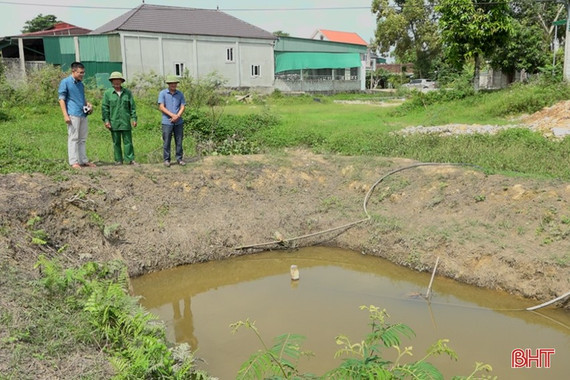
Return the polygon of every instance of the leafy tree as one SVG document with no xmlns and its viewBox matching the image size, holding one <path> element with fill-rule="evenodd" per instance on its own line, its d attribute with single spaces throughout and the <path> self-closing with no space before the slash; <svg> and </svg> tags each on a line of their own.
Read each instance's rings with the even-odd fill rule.
<svg viewBox="0 0 570 380">
<path fill-rule="evenodd" d="M 560 43 L 565 37 L 566 27 L 555 28 L 554 22 L 564 18 L 566 14 L 564 4 L 552 2 L 538 2 L 534 0 L 518 0 L 510 3 L 510 8 L 513 19 L 513 32 L 511 36 L 502 48 L 495 51 L 491 57 L 491 65 L 496 68 L 500 67 L 503 72 L 512 74 L 516 71 L 524 70 L 531 73 L 535 73 L 542 70 L 546 66 L 551 65 L 555 47 L 555 36 Z"/>
<path fill-rule="evenodd" d="M 524 25 L 528 26 L 529 25 L 537 26 L 541 31 L 544 36 L 545 40 L 551 41 L 554 35 L 555 27 L 552 22 L 558 21 L 566 17 L 565 6 L 559 2 L 551 1 L 521 0 L 517 0 L 510 3 L 510 7 L 512 12 L 512 16 Z M 558 27 L 557 36 L 560 39 L 564 37 L 565 33 L 565 28 Z"/>
<path fill-rule="evenodd" d="M 272 34 L 275 36 L 282 37 L 280 36 L 285 37 L 289 37 L 290 35 L 289 33 L 279 30 L 278 31 L 274 31 Z"/>
<path fill-rule="evenodd" d="M 549 50 L 549 42 L 544 39 L 548 36 L 539 25 L 527 25 L 515 19 L 512 24 L 513 28 L 513 32 L 511 36 L 501 49 L 497 49 L 490 57 L 491 67 L 500 68 L 502 72 L 513 75 L 517 71 L 524 70 L 529 73 L 534 73 L 538 72 L 540 68 L 548 64 L 552 60 L 552 56 Z"/>
<path fill-rule="evenodd" d="M 441 0 L 436 9 L 440 14 L 439 24 L 443 41 L 445 46 L 445 54 L 449 63 L 460 71 L 469 58 L 475 61 L 475 69 L 474 76 L 478 79 L 480 66 L 480 57 L 490 57 L 497 48 L 502 48 L 507 42 L 513 31 L 512 20 L 507 0 Z M 474 80 L 474 85 L 477 90 L 478 81 Z"/>
<path fill-rule="evenodd" d="M 48 29 L 54 25 L 59 21 L 56 16 L 52 15 L 46 15 L 40 14 L 33 19 L 26 21 L 24 27 L 21 31 L 23 33 L 29 33 L 38 31 L 42 31 Z"/>
<path fill-rule="evenodd" d="M 367 73 L 367 88 L 387 88 L 389 83 L 390 76 L 396 75 L 382 68 L 378 68 L 373 72 Z"/>
<path fill-rule="evenodd" d="M 404 63 L 409 62 L 414 63 L 414 70 L 417 77 L 429 77 L 433 70 L 433 62 L 441 53 L 441 42 L 437 25 L 437 16 L 434 11 L 436 0 L 372 0 L 372 13 L 376 14 L 377 26 L 375 34 L 375 44 L 381 53 L 388 53 L 392 48 L 397 61 Z"/>
</svg>

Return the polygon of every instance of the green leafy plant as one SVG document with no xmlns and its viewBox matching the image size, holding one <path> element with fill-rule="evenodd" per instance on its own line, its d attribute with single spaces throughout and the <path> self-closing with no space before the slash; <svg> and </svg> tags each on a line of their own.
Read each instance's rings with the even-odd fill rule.
<svg viewBox="0 0 570 380">
<path fill-rule="evenodd" d="M 189 128 L 192 132 L 194 138 L 200 155 L 221 155 L 244 154 L 255 154 L 260 152 L 261 148 L 258 142 L 252 141 L 252 137 L 259 131 L 270 128 L 278 123 L 277 117 L 266 111 L 260 114 L 232 115 L 227 115 L 216 119 L 204 111 L 198 110 L 194 110 L 189 113 Z"/>
<path fill-rule="evenodd" d="M 479 195 L 475 195 L 474 198 L 475 202 L 482 202 L 486 200 L 486 195 L 482 194 L 477 194 Z"/>
<path fill-rule="evenodd" d="M 443 379 L 441 372 L 433 365 L 427 361 L 431 357 L 443 354 L 448 356 L 453 360 L 457 360 L 457 355 L 448 345 L 448 339 L 441 339 L 435 342 L 421 359 L 411 362 L 404 362 L 405 357 L 412 356 L 412 347 L 407 346 L 401 347 L 402 337 L 411 338 L 415 336 L 414 330 L 402 323 L 391 324 L 386 321 L 389 317 L 386 311 L 372 305 L 370 306 L 361 306 L 360 310 L 368 310 L 371 330 L 361 341 L 354 343 L 347 337 L 343 335 L 337 336 L 336 341 L 342 348 L 335 353 L 335 358 L 347 356 L 340 366 L 327 372 L 322 378 L 329 379 L 373 379 L 377 380 L 388 379 Z M 262 348 L 255 353 L 241 366 L 237 376 L 238 379 L 308 379 L 321 378 L 312 374 L 303 374 L 298 371 L 296 363 L 302 356 L 311 354 L 301 350 L 301 344 L 305 338 L 301 335 L 285 334 L 276 338 L 275 343 L 271 348 L 266 345 L 254 323 L 248 320 L 244 321 L 239 321 L 230 325 L 233 333 L 243 326 L 252 330 L 262 344 Z M 465 377 L 454 377 L 455 380 L 471 380 L 482 371 L 491 371 L 492 367 L 488 364 L 476 363 L 474 372 Z M 383 352 L 387 349 L 393 349 L 397 351 L 397 358 L 393 361 L 386 359 Z"/>
<path fill-rule="evenodd" d="M 102 265 L 90 262 L 77 269 L 69 269 L 63 270 L 57 261 L 40 256 L 36 266 L 43 275 L 39 282 L 48 292 L 50 299 L 66 297 L 66 304 L 73 307 L 75 312 L 80 314 L 81 320 L 85 320 L 92 329 L 90 335 L 110 356 L 110 360 L 117 371 L 115 379 L 207 379 L 206 374 L 195 370 L 193 355 L 187 350 L 177 350 L 177 355 L 173 354 L 174 348 L 168 347 L 164 326 L 157 322 L 157 317 L 149 313 L 138 305 L 137 299 L 129 296 L 127 290 L 128 278 L 125 265 L 119 262 L 110 262 Z"/>
<path fill-rule="evenodd" d="M 48 244 L 49 240 L 50 240 L 48 235 L 45 230 L 41 229 L 32 229 L 36 224 L 42 220 L 39 216 L 34 216 L 27 221 L 26 226 L 30 231 L 31 239 L 32 244 L 38 245 L 40 246 Z"/>
<path fill-rule="evenodd" d="M 236 333 L 242 326 L 252 330 L 264 348 L 251 355 L 249 359 L 240 367 L 237 377 L 239 379 L 286 378 L 300 378 L 297 369 L 296 363 L 300 357 L 313 355 L 309 352 L 301 351 L 301 344 L 305 339 L 303 336 L 294 334 L 285 334 L 277 337 L 273 346 L 268 347 L 262 338 L 254 322 L 248 319 L 245 321 L 239 321 L 230 325 L 232 333 Z"/>
<path fill-rule="evenodd" d="M 426 361 L 429 357 L 444 353 L 454 360 L 457 360 L 457 355 L 447 344 L 449 340 L 443 339 L 439 340 L 429 348 L 426 355 L 420 360 L 410 363 L 402 363 L 402 359 L 406 356 L 412 356 L 412 347 L 400 347 L 402 337 L 412 338 L 415 334 L 411 328 L 402 323 L 392 324 L 387 323 L 388 313 L 375 306 L 361 306 L 361 310 L 369 310 L 371 331 L 360 343 L 351 343 L 348 337 L 340 335 L 336 338 L 337 344 L 343 346 L 334 357 L 349 356 L 339 367 L 329 372 L 325 377 L 335 379 L 364 379 L 368 378 L 381 379 L 401 379 L 409 377 L 419 379 L 433 379 L 444 378 L 438 369 Z M 391 348 L 396 350 L 398 354 L 394 362 L 384 359 L 382 349 Z"/>
</svg>

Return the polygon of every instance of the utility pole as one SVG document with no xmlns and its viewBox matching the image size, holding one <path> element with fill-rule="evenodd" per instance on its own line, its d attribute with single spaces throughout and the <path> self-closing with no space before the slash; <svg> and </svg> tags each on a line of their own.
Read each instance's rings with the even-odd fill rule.
<svg viewBox="0 0 570 380">
<path fill-rule="evenodd" d="M 566 21 L 566 28 L 565 43 L 564 56 L 563 77 L 565 81 L 570 81 L 570 0 L 563 0 L 565 5 L 567 14 Z"/>
<path fill-rule="evenodd" d="M 563 79 L 566 81 L 570 82 L 570 0 L 554 0 L 556 3 L 565 5 L 567 16 L 565 21 L 566 27 L 565 43 L 564 54 Z M 536 0 L 539 2 L 549 2 L 553 0 Z M 556 53 L 556 51 L 553 51 L 554 56 Z"/>
</svg>

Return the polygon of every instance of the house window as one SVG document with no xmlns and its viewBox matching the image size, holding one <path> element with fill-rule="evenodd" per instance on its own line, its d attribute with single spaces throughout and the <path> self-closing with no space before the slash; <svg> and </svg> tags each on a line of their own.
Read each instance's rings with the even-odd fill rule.
<svg viewBox="0 0 570 380">
<path fill-rule="evenodd" d="M 175 63 L 175 75 L 181 77 L 184 75 L 184 63 Z"/>
<path fill-rule="evenodd" d="M 251 68 L 251 76 L 254 77 L 259 77 L 260 75 L 260 65 L 252 65 Z"/>
<path fill-rule="evenodd" d="M 227 48 L 226 51 L 226 62 L 234 62 L 234 49 L 232 48 Z"/>
</svg>

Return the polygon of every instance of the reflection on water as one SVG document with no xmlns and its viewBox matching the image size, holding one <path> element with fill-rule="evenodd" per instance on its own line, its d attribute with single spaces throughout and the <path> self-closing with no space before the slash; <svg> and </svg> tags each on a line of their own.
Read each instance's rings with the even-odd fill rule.
<svg viewBox="0 0 570 380">
<path fill-rule="evenodd" d="M 226 379 L 234 379 L 240 365 L 261 346 L 252 333 L 244 329 L 232 335 L 228 325 L 239 320 L 253 319 L 267 344 L 272 345 L 272 338 L 285 333 L 296 333 L 307 337 L 302 349 L 316 353 L 313 358 L 301 360 L 299 367 L 304 371 L 320 375 L 340 364 L 340 359 L 334 359 L 334 353 L 339 349 L 334 338 L 340 334 L 348 336 L 352 342 L 359 342 L 369 331 L 367 312 L 359 310 L 359 305 L 374 305 L 387 309 L 392 323 L 403 322 L 415 331 L 416 337 L 410 340 L 404 339 L 401 346 L 413 346 L 415 361 L 423 357 L 428 347 L 438 339 L 447 338 L 459 357 L 458 363 L 442 357 L 431 360 L 446 376 L 471 374 L 476 361 L 492 364 L 492 374 L 502 379 L 566 379 L 570 369 L 570 313 L 550 308 L 542 309 L 538 312 L 527 312 L 525 308 L 537 304 L 501 293 L 464 285 L 436 276 L 432 289 L 432 301 L 429 305 L 418 293 L 425 294 L 430 278 L 430 273 L 418 273 L 392 264 L 388 261 L 345 250 L 321 247 L 312 247 L 293 252 L 269 252 L 217 262 L 202 263 L 146 275 L 132 280 L 135 293 L 142 296 L 141 304 L 165 321 L 169 340 L 189 343 L 208 364 L 203 366 L 211 375 Z M 511 351 L 516 348 L 554 348 L 556 352 L 551 359 L 551 368 L 511 369 Z M 290 265 L 298 265 L 300 280 L 291 281 Z M 388 351 L 385 356 L 393 359 L 394 352 Z"/>
</svg>

